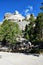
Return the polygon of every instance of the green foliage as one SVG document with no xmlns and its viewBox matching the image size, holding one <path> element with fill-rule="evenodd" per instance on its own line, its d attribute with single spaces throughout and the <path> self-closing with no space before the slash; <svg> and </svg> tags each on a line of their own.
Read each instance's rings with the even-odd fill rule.
<svg viewBox="0 0 43 65">
<path fill-rule="evenodd" d="M 25 37 L 27 39 L 29 39 L 28 31 L 29 31 L 28 25 L 26 25 L 25 30 L 24 38 Z"/>
<path fill-rule="evenodd" d="M 40 12 L 35 20 L 34 16 L 31 14 L 30 17 L 29 21 L 30 19 L 30 24 L 26 25 L 25 29 L 25 33 L 24 37 L 31 41 L 31 42 L 42 41 L 43 39 L 43 12 Z M 41 8 L 42 6 L 41 10 L 43 10 L 43 2 L 42 4 Z M 35 27 L 32 26 L 35 24 Z"/>
<path fill-rule="evenodd" d="M 2 29 L 3 29 L 0 24 L 0 41 L 4 40 L 3 39 L 3 35 L 1 34 L 3 34 Z"/>
<path fill-rule="evenodd" d="M 6 41 L 10 43 L 13 44 L 13 43 L 16 43 L 16 38 L 20 35 L 21 35 L 21 30 L 19 28 L 18 24 L 14 22 L 11 22 L 7 20 L 5 20 L 1 26 L 0 30 L 1 30 L 0 36 L 2 38 L 2 40 L 5 39 Z M 1 28 L 2 28 L 2 29 Z"/>
<path fill-rule="evenodd" d="M 32 24 L 35 20 L 34 16 L 35 15 L 31 14 L 29 19 L 31 23 L 32 21 Z"/>
<path fill-rule="evenodd" d="M 43 6 L 42 6 L 40 8 L 43 12 Z"/>
<path fill-rule="evenodd" d="M 34 32 L 35 35 L 35 39 L 38 40 L 42 40 L 43 38 L 43 13 L 39 13 L 35 22 L 36 23 L 35 30 L 35 34 Z"/>
<path fill-rule="evenodd" d="M 33 40 L 34 28 L 33 26 L 34 24 L 35 19 L 33 15 L 31 13 L 30 17 L 29 21 L 30 19 L 30 24 L 26 25 L 25 29 L 25 33 L 24 37 L 29 40 L 32 41 Z"/>
<path fill-rule="evenodd" d="M 32 22 L 36 19 L 35 18 L 33 14 L 30 14 L 30 17 L 26 16 L 25 19 L 25 21 L 30 22 L 28 21 Z"/>
<path fill-rule="evenodd" d="M 43 3 L 42 1 L 40 9 L 43 11 Z"/>
<path fill-rule="evenodd" d="M 34 37 L 35 41 L 43 41 L 43 13 L 41 12 L 40 12 L 37 17 L 36 21 L 35 22 L 36 25 L 34 31 Z M 43 2 L 40 4 L 42 4 L 40 8 L 42 11 L 43 11 Z"/>
</svg>

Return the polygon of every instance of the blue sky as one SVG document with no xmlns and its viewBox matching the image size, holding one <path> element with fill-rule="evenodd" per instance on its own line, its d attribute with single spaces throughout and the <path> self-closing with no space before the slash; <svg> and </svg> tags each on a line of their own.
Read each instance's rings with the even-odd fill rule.
<svg viewBox="0 0 43 65">
<path fill-rule="evenodd" d="M 29 14 L 34 13 L 35 16 L 37 16 L 37 15 L 40 11 L 41 2 L 43 2 L 43 0 L 0 0 L 0 21 L 2 21 L 4 17 L 4 14 L 8 12 L 14 13 L 15 10 L 19 11 L 21 14 L 25 16 L 25 15 Z"/>
</svg>

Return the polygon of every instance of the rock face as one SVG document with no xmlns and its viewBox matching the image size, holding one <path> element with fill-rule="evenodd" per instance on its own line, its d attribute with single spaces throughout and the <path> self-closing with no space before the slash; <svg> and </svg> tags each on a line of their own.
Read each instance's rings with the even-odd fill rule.
<svg viewBox="0 0 43 65">
<path fill-rule="evenodd" d="M 14 50 L 12 51 L 19 51 L 17 52 L 21 51 L 19 52 L 23 51 L 21 52 L 27 52 L 31 51 L 32 45 L 30 44 L 32 43 L 26 40 L 22 40 L 13 45 L 12 49 Z"/>
<path fill-rule="evenodd" d="M 16 12 L 14 14 L 8 13 L 5 14 L 4 18 L 9 20 L 18 21 L 22 21 L 25 17 L 21 15 L 18 11 L 14 11 Z"/>
<path fill-rule="evenodd" d="M 24 16 L 22 16 L 22 14 L 20 14 L 18 11 L 15 11 L 15 13 L 14 14 L 11 14 L 11 13 L 7 13 L 4 15 L 4 19 L 7 19 L 7 20 L 12 21 L 18 23 L 18 24 L 21 30 L 24 30 L 26 25 L 30 23 L 26 21 L 24 19 L 26 18 Z M 24 21 L 23 21 L 24 20 Z"/>
<path fill-rule="evenodd" d="M 31 42 L 30 42 L 25 39 L 22 39 L 15 44 L 8 44 L 7 42 L 7 44 L 3 46 L 1 43 L 0 41 L 0 43 L 1 47 L 0 45 L 0 51 L 9 51 L 12 52 L 10 51 L 17 52 L 22 52 L 20 51 L 25 52 L 29 51 L 27 52 L 31 51 L 32 46 L 31 48 Z"/>
<path fill-rule="evenodd" d="M 30 14 L 26 15 L 26 20 L 28 21 L 30 17 Z"/>
</svg>

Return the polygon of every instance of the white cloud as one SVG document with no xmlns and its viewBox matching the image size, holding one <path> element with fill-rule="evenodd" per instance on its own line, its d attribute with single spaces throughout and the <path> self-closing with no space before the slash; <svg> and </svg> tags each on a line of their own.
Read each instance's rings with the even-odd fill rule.
<svg viewBox="0 0 43 65">
<path fill-rule="evenodd" d="M 29 9 L 26 9 L 25 11 L 25 15 L 29 14 Z"/>
<path fill-rule="evenodd" d="M 33 6 L 29 6 L 27 7 L 31 10 L 33 10 Z"/>
<path fill-rule="evenodd" d="M 29 12 L 29 9 L 27 9 L 26 8 L 25 13 Z"/>
<path fill-rule="evenodd" d="M 28 12 L 33 11 L 33 6 L 29 5 L 28 5 L 24 11 L 25 15 L 29 15 L 30 13 Z"/>
</svg>

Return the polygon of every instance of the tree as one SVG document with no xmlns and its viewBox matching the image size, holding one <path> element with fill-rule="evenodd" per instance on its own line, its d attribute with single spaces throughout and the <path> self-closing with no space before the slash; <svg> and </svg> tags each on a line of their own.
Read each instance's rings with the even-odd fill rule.
<svg viewBox="0 0 43 65">
<path fill-rule="evenodd" d="M 25 29 L 25 33 L 24 37 L 32 42 L 33 40 L 33 36 L 34 30 L 34 26 L 35 22 L 34 24 L 35 19 L 33 15 L 34 14 L 31 14 L 29 20 L 30 20 L 30 24 L 26 25 Z"/>
<path fill-rule="evenodd" d="M 21 31 L 17 23 L 8 21 L 9 20 L 4 20 L 3 24 L 1 26 L 0 30 L 1 30 L 0 37 L 4 37 L 2 39 L 3 42 L 3 39 L 10 43 L 11 44 L 12 44 L 16 43 L 16 39 L 20 34 L 21 36 Z M 1 29 L 1 28 L 2 28 L 3 29 Z"/>
<path fill-rule="evenodd" d="M 28 34 L 29 28 L 28 30 L 28 25 L 26 25 L 25 30 L 24 38 L 25 37 L 28 41 L 29 39 L 29 35 Z"/>
<path fill-rule="evenodd" d="M 29 21 L 33 23 L 35 20 L 35 18 L 33 14 L 31 14 L 29 20 Z"/>
<path fill-rule="evenodd" d="M 36 22 L 35 31 L 35 33 L 33 33 L 37 36 L 35 37 L 38 41 L 39 40 L 43 39 L 43 13 L 39 13 L 35 22 Z"/>
<path fill-rule="evenodd" d="M 40 9 L 43 11 L 43 3 L 42 1 Z"/>
<path fill-rule="evenodd" d="M 34 35 L 36 40 L 43 40 L 43 12 L 41 12 L 40 12 L 37 17 L 36 21 L 35 22 L 36 24 L 34 34 L 36 35 Z M 43 2 L 42 4 L 41 2 L 42 6 L 40 7 L 41 11 L 43 11 Z"/>
<path fill-rule="evenodd" d="M 3 39 L 3 35 L 1 34 L 3 34 L 2 29 L 3 29 L 0 24 L 0 41 L 4 40 Z"/>
</svg>

